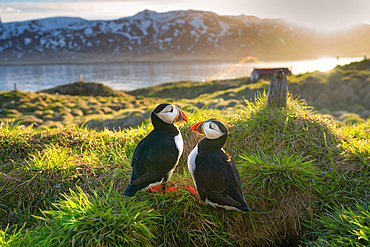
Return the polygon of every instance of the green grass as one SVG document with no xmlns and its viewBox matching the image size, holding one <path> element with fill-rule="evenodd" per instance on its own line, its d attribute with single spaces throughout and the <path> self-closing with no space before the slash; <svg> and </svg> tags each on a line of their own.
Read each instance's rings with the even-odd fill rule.
<svg viewBox="0 0 370 247">
<path fill-rule="evenodd" d="M 370 245 L 370 227 L 369 223 L 370 215 L 370 211 L 368 202 L 363 204 L 359 204 L 353 209 L 341 207 L 334 209 L 320 217 L 320 222 L 322 226 L 322 231 L 315 233 L 319 236 L 316 241 L 307 243 L 308 246 L 348 246 L 365 247 Z"/>
<path fill-rule="evenodd" d="M 62 194 L 60 198 L 56 202 L 52 204 L 52 209 L 42 211 L 42 216 L 33 216 L 37 219 L 45 223 L 34 231 L 28 232 L 23 236 L 16 232 L 9 233 L 8 229 L 2 233 L 2 244 L 12 246 L 150 246 L 154 243 L 156 224 L 161 221 L 161 215 L 152 209 L 151 204 L 147 201 L 140 201 L 125 197 L 110 188 L 99 193 L 92 191 L 86 194 L 81 188 L 77 187 L 76 191 L 70 190 L 68 194 Z"/>
<path fill-rule="evenodd" d="M 241 160 L 239 167 L 240 173 L 244 180 L 248 181 L 248 185 L 253 187 L 261 193 L 265 191 L 270 195 L 277 191 L 282 195 L 292 190 L 298 189 L 302 191 L 309 190 L 318 182 L 320 171 L 312 164 L 313 160 L 308 159 L 311 157 L 303 157 L 299 154 L 295 154 L 287 155 L 286 152 L 282 152 L 276 155 L 274 154 L 270 155 L 257 150 L 255 154 L 251 153 L 245 153 L 240 156 Z"/>
<path fill-rule="evenodd" d="M 46 222 L 40 232 L 42 233 L 36 237 L 36 244 L 41 243 L 45 246 L 77 245 L 100 246 L 129 245 L 130 246 L 145 246 L 153 244 L 152 239 L 156 238 L 153 234 L 157 222 L 160 221 L 161 215 L 152 209 L 149 201 L 140 201 L 125 197 L 109 189 L 98 194 L 95 190 L 91 194 L 85 193 L 81 188 L 77 187 L 77 192 L 70 190 L 68 194 L 63 194 L 61 199 L 54 203 L 52 210 L 41 211 L 45 217 L 36 217 Z"/>
<path fill-rule="evenodd" d="M 76 127 L 64 128 L 42 128 L 36 129 L 7 125 L 1 128 L 0 139 L 3 144 L 1 151 L 2 162 L 0 215 L 3 219 L 1 227 L 2 241 L 9 246 L 21 246 L 27 243 L 43 246 L 68 246 L 83 240 L 86 246 L 110 246 L 113 242 L 143 245 L 141 238 L 149 238 L 147 245 L 177 246 L 182 244 L 199 245 L 230 245 L 241 246 L 274 244 L 279 245 L 311 243 L 325 237 L 325 241 L 336 241 L 336 239 L 322 234 L 331 231 L 332 225 L 322 223 L 326 215 L 337 214 L 342 204 L 352 210 L 366 196 L 370 177 L 368 153 L 368 146 L 364 144 L 368 139 L 366 125 L 353 128 L 349 126 L 341 127 L 329 120 L 321 118 L 301 101 L 289 99 L 287 109 L 265 110 L 266 96 L 260 94 L 254 102 L 248 101 L 245 107 L 237 109 L 236 113 L 230 113 L 226 110 L 200 110 L 187 113 L 189 121 L 180 125 L 185 141 L 184 155 L 170 183 L 179 186 L 180 190 L 169 195 L 153 194 L 141 192 L 132 199 L 125 198 L 122 193 L 127 185 L 130 171 L 130 160 L 137 143 L 153 128 L 149 125 L 142 125 L 136 128 L 119 131 L 95 131 Z M 217 117 L 226 124 L 230 133 L 225 149 L 236 161 L 242 178 L 245 197 L 253 211 L 248 214 L 227 211 L 199 205 L 192 196 L 182 188 L 193 183 L 186 167 L 186 157 L 199 139 L 197 135 L 189 132 L 190 127 L 197 122 L 211 117 Z M 137 228 L 126 232 L 122 229 L 132 226 Z"/>
</svg>

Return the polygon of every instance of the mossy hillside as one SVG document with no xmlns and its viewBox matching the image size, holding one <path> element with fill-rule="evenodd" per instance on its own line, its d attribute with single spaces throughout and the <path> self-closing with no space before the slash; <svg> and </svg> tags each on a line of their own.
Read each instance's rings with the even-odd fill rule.
<svg viewBox="0 0 370 247">
<path fill-rule="evenodd" d="M 142 118 L 146 118 L 147 114 L 150 110 L 148 107 L 152 107 L 156 102 L 152 99 L 138 99 L 128 95 L 120 96 L 82 96 L 60 95 L 51 94 L 36 92 L 30 92 L 12 91 L 10 92 L 0 92 L 0 104 L 1 108 L 0 117 L 3 122 L 14 122 L 28 126 L 30 125 L 54 127 L 70 125 L 75 126 L 81 126 L 86 123 L 90 126 L 97 127 L 92 123 L 111 118 L 128 120 L 120 124 L 120 128 L 125 128 L 138 125 L 142 122 Z M 136 121 L 132 120 L 132 109 L 136 109 L 136 114 L 143 117 Z M 119 127 L 116 125 L 112 127 Z"/>
<path fill-rule="evenodd" d="M 126 92 L 127 93 L 134 96 L 141 96 L 159 98 L 169 98 L 177 100 L 182 99 L 193 99 L 198 97 L 203 94 L 212 93 L 218 91 L 223 91 L 232 88 L 237 88 L 249 82 L 249 78 L 237 78 L 239 79 L 226 80 L 224 81 L 216 80 L 211 83 L 209 81 L 205 82 L 200 82 L 184 81 L 173 83 L 166 83 L 158 85 Z"/>
<path fill-rule="evenodd" d="M 153 128 L 147 124 L 130 130 L 98 132 L 77 127 L 36 129 L 13 126 L 2 126 L 0 136 L 2 145 L 1 204 L 2 229 L 9 227 L 0 237 L 0 241 L 7 242 L 9 246 L 26 245 L 71 245 L 73 241 L 93 246 L 131 243 L 135 245 L 134 239 L 149 238 L 147 245 L 206 245 L 263 246 L 297 244 L 314 244 L 318 241 L 332 243 L 343 234 L 352 240 L 351 228 L 345 233 L 341 231 L 333 233 L 333 225 L 321 223 L 329 214 L 340 217 L 342 210 L 354 210 L 366 204 L 370 169 L 368 138 L 369 134 L 368 123 L 355 127 L 338 128 L 331 120 L 321 118 L 301 102 L 290 99 L 287 108 L 282 110 L 270 110 L 264 108 L 266 97 L 261 95 L 255 102 L 247 102 L 246 107 L 237 109 L 237 114 L 218 110 L 200 110 L 187 113 L 189 122 L 179 124 L 185 140 L 185 150 L 171 183 L 181 187 L 177 192 L 166 195 L 141 192 L 131 201 L 124 197 L 122 193 L 127 185 L 130 171 L 129 164 L 135 145 Z M 253 211 L 248 214 L 227 211 L 198 205 L 194 197 L 182 188 L 192 182 L 186 168 L 186 157 L 200 137 L 188 130 L 195 122 L 215 117 L 226 123 L 230 133 L 225 149 L 235 159 L 242 178 L 245 197 Z M 137 230 L 123 231 L 130 228 L 133 223 Z M 366 211 L 360 209 L 360 216 L 366 215 Z M 361 238 L 358 243 L 367 243 Z M 25 222 L 25 228 L 19 230 Z"/>
<path fill-rule="evenodd" d="M 136 97 L 122 93 L 120 97 L 118 90 L 116 96 L 76 96 L 57 94 L 50 94 L 39 92 L 29 92 L 13 91 L 11 92 L 0 92 L 0 120 L 7 123 L 17 123 L 27 126 L 32 125 L 41 127 L 82 126 L 92 129 L 103 130 L 107 128 L 109 130 L 133 127 L 137 126 L 144 122 L 148 124 L 148 119 L 151 111 L 159 101 L 165 101 L 176 104 L 189 111 L 195 111 L 206 106 L 210 108 L 224 109 L 226 107 L 234 107 L 243 105 L 245 101 L 239 100 L 216 98 L 212 95 L 203 98 L 178 101 L 169 98 L 164 99 L 136 96 Z"/>
</svg>

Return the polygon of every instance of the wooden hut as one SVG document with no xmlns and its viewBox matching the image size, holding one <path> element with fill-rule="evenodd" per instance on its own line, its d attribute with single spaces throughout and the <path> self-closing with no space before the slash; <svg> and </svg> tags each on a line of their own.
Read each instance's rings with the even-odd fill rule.
<svg viewBox="0 0 370 247">
<path fill-rule="evenodd" d="M 255 68 L 251 74 L 250 79 L 251 82 L 256 82 L 260 79 L 266 79 L 270 80 L 271 78 L 277 70 L 281 70 L 283 71 L 285 75 L 290 75 L 292 74 L 290 70 L 287 68 Z"/>
</svg>

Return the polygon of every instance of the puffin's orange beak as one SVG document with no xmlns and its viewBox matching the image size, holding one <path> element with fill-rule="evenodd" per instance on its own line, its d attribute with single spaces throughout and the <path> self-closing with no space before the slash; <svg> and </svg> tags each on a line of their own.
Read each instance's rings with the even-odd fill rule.
<svg viewBox="0 0 370 247">
<path fill-rule="evenodd" d="M 192 126 L 190 130 L 191 131 L 198 134 L 203 135 L 204 135 L 203 126 L 205 122 L 206 121 L 201 121 L 203 122 L 200 122 Z"/>
<path fill-rule="evenodd" d="M 178 112 L 177 116 L 176 117 L 174 122 L 176 123 L 177 122 L 187 121 L 187 117 L 183 111 L 181 109 L 177 108 Z"/>
</svg>

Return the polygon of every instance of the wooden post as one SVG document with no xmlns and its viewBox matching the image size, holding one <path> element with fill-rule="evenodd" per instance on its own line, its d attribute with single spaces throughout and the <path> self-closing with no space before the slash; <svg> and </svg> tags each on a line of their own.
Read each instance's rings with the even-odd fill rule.
<svg viewBox="0 0 370 247">
<path fill-rule="evenodd" d="M 283 70 L 279 69 L 281 70 L 276 70 L 276 71 L 272 78 L 270 82 L 268 99 L 267 103 L 267 107 L 275 107 L 279 108 L 282 107 L 286 107 L 287 102 L 288 82 Z"/>
</svg>

